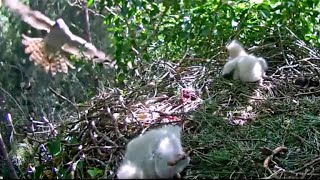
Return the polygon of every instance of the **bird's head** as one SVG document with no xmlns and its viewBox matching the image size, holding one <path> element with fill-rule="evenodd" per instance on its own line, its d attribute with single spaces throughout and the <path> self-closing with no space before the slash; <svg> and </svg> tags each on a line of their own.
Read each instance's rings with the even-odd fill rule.
<svg viewBox="0 0 320 180">
<path fill-rule="evenodd" d="M 230 57 L 233 58 L 237 57 L 238 56 L 247 55 L 246 51 L 245 50 L 242 46 L 242 45 L 239 41 L 235 40 L 233 40 L 226 46 L 228 47 L 226 47 L 229 52 Z"/>
</svg>

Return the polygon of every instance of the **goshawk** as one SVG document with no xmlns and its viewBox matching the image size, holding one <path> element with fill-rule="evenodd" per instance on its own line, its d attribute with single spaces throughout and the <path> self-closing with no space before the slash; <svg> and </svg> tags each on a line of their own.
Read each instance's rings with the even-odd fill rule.
<svg viewBox="0 0 320 180">
<path fill-rule="evenodd" d="M 32 10 L 27 6 L 18 0 L 4 0 L 4 5 L 11 11 L 18 15 L 25 22 L 34 28 L 39 30 L 43 30 L 47 32 L 46 36 L 42 38 L 33 38 L 26 35 L 22 34 L 22 43 L 25 47 L 25 53 L 30 55 L 29 58 L 34 64 L 39 65 L 47 72 L 51 72 L 54 76 L 58 72 L 68 73 L 68 68 L 74 68 L 71 62 L 67 59 L 68 54 L 74 55 L 78 58 L 83 57 L 92 60 L 96 62 L 108 62 L 108 60 L 111 65 L 111 58 L 103 52 L 99 50 L 92 44 L 88 42 L 82 38 L 73 34 L 65 23 L 63 19 L 60 18 L 55 21 L 52 20 L 40 12 Z"/>
</svg>

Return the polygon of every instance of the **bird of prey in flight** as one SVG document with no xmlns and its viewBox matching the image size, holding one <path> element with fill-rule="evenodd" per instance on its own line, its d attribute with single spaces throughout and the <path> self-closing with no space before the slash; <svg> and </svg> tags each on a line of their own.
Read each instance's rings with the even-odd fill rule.
<svg viewBox="0 0 320 180">
<path fill-rule="evenodd" d="M 88 42 L 82 38 L 73 34 L 65 23 L 63 19 L 60 18 L 55 21 L 52 20 L 40 12 L 31 9 L 27 6 L 18 0 L 4 0 L 4 5 L 11 11 L 20 17 L 24 22 L 28 24 L 32 27 L 39 30 L 43 30 L 47 32 L 46 36 L 42 38 L 35 38 L 22 34 L 22 43 L 25 47 L 25 53 L 29 54 L 29 58 L 33 63 L 42 67 L 46 72 L 51 72 L 54 76 L 57 72 L 68 73 L 68 68 L 74 68 L 73 64 L 68 60 L 67 56 L 71 54 L 78 58 L 82 58 L 83 57 L 92 60 L 96 62 L 111 62 L 111 58 L 103 52 L 99 50 L 92 44 Z"/>
</svg>

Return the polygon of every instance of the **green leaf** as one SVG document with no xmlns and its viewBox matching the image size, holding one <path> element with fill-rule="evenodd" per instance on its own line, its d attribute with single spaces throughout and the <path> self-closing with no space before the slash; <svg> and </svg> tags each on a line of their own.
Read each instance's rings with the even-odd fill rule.
<svg viewBox="0 0 320 180">
<path fill-rule="evenodd" d="M 54 139 L 50 141 L 49 140 L 48 146 L 48 150 L 50 153 L 51 154 L 54 156 L 58 155 L 61 151 L 61 143 L 59 139 Z"/>
<path fill-rule="evenodd" d="M 65 139 L 71 144 L 75 144 L 79 142 L 77 138 L 78 137 L 72 136 L 70 136 Z M 85 103 L 80 103 L 77 105 L 83 104 Z"/>
<path fill-rule="evenodd" d="M 102 170 L 97 168 L 95 168 L 87 170 L 88 174 L 93 178 L 94 178 L 98 175 L 103 173 L 103 171 Z"/>
<path fill-rule="evenodd" d="M 63 168 L 64 167 L 60 167 L 59 166 L 57 175 L 58 179 L 71 179 L 71 175 L 72 174 L 68 173 L 67 169 Z"/>
<path fill-rule="evenodd" d="M 260 13 L 263 18 L 266 18 L 270 17 L 270 12 L 268 11 L 263 10 L 259 10 Z"/>
<path fill-rule="evenodd" d="M 87 3 L 88 8 L 89 7 L 93 4 L 94 0 L 88 0 Z"/>
<path fill-rule="evenodd" d="M 43 165 L 41 165 L 36 167 L 35 168 L 35 174 L 34 178 L 37 179 L 39 179 L 44 170 L 44 169 Z"/>
<path fill-rule="evenodd" d="M 79 169 L 83 169 L 84 165 L 84 161 L 83 160 L 79 160 L 77 163 L 77 168 Z"/>
</svg>

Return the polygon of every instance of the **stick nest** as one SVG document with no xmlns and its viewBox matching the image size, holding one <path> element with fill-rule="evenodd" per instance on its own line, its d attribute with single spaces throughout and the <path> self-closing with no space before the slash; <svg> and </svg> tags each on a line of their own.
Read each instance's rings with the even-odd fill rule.
<svg viewBox="0 0 320 180">
<path fill-rule="evenodd" d="M 265 80 L 262 87 L 254 83 L 246 84 L 222 78 L 219 74 L 228 56 L 224 48 L 221 53 L 210 59 L 184 57 L 176 63 L 157 60 L 151 64 L 142 64 L 138 70 L 140 79 L 132 79 L 132 85 L 128 85 L 125 89 L 107 88 L 89 101 L 79 107 L 79 112 L 72 112 L 66 121 L 54 126 L 44 122 L 44 128 L 48 128 L 50 133 L 41 136 L 33 134 L 28 136 L 39 143 L 48 145 L 47 139 L 58 139 L 61 143 L 61 152 L 50 161 L 55 166 L 65 167 L 66 171 L 71 173 L 71 178 L 86 178 L 91 176 L 76 169 L 77 165 L 81 160 L 86 164 L 82 167 L 87 170 L 92 166 L 104 170 L 98 177 L 110 178 L 114 177 L 117 168 L 123 157 L 126 145 L 131 139 L 151 128 L 168 124 L 176 124 L 181 126 L 184 133 L 191 133 L 196 134 L 201 128 L 201 123 L 195 119 L 193 113 L 206 111 L 224 118 L 232 125 L 244 125 L 254 120 L 261 115 L 271 115 L 279 113 L 284 110 L 281 102 L 289 99 L 293 100 L 297 97 L 314 95 L 318 96 L 320 92 L 319 81 L 319 67 L 320 57 L 319 52 L 309 47 L 292 34 L 282 38 L 273 38 L 269 41 L 265 40 L 260 46 L 248 49 L 250 53 L 263 57 L 267 60 L 269 67 L 267 74 L 269 78 Z M 217 102 L 217 107 L 212 109 L 204 104 L 213 100 Z M 263 164 L 269 169 L 271 158 Z M 190 146 L 186 142 L 184 146 Z M 52 133 L 54 129 L 57 133 Z"/>
</svg>

